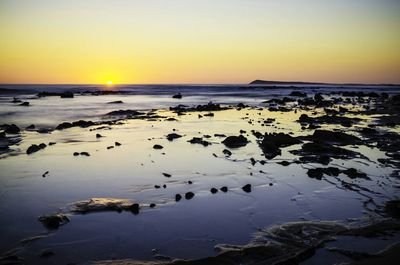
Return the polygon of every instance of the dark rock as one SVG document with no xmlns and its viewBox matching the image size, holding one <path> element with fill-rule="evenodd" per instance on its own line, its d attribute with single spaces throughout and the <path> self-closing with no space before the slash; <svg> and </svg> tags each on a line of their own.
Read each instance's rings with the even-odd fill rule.
<svg viewBox="0 0 400 265">
<path fill-rule="evenodd" d="M 113 146 L 109 146 L 108 145 L 107 150 L 112 149 L 115 147 Z"/>
<path fill-rule="evenodd" d="M 228 156 L 228 157 L 232 155 L 232 152 L 226 149 L 225 148 L 222 152 L 227 156 Z"/>
<path fill-rule="evenodd" d="M 154 185 L 154 188 L 157 189 L 162 188 L 158 185 Z"/>
<path fill-rule="evenodd" d="M 22 102 L 22 103 L 18 105 L 20 106 L 28 106 L 31 104 L 28 102 Z"/>
<path fill-rule="evenodd" d="M 66 122 L 59 124 L 56 128 L 57 130 L 61 130 L 70 128 L 75 127 L 79 127 L 84 128 L 92 126 L 97 125 L 95 122 L 89 121 L 80 120 L 70 123 L 71 122 Z"/>
<path fill-rule="evenodd" d="M 254 158 L 250 158 L 250 161 L 253 166 L 256 164 L 256 160 Z"/>
<path fill-rule="evenodd" d="M 130 205 L 129 210 L 134 214 L 138 214 L 140 209 L 140 207 L 138 203 L 134 203 Z"/>
<path fill-rule="evenodd" d="M 224 134 L 214 134 L 214 137 L 226 137 L 226 135 Z"/>
<path fill-rule="evenodd" d="M 192 181 L 188 181 L 188 183 L 190 186 L 193 182 Z"/>
<path fill-rule="evenodd" d="M 51 229 L 57 229 L 58 227 L 67 223 L 70 221 L 68 217 L 66 215 L 59 213 L 57 214 L 40 216 L 39 219 L 39 220 L 46 228 Z"/>
<path fill-rule="evenodd" d="M 96 136 L 96 138 L 102 138 L 103 136 L 101 134 L 97 133 Z"/>
<path fill-rule="evenodd" d="M 207 113 L 202 116 L 214 117 L 214 113 Z"/>
<path fill-rule="evenodd" d="M 315 130 L 311 138 L 314 142 L 323 143 L 333 144 L 338 145 L 353 145 L 362 143 L 361 139 L 355 136 L 347 134 L 342 132 L 338 132 L 325 130 Z"/>
<path fill-rule="evenodd" d="M 79 156 L 79 152 L 75 152 L 74 151 L 73 156 Z"/>
<path fill-rule="evenodd" d="M 307 174 L 310 178 L 314 178 L 320 180 L 321 180 L 323 176 L 323 172 L 324 173 L 322 168 L 315 168 L 313 169 L 308 169 Z"/>
<path fill-rule="evenodd" d="M 226 186 L 222 186 L 224 187 L 220 188 L 221 191 L 225 193 L 229 190 L 228 189 Z"/>
<path fill-rule="evenodd" d="M 187 192 L 185 195 L 185 199 L 189 200 L 193 198 L 195 195 L 193 192 Z"/>
<path fill-rule="evenodd" d="M 109 116 L 137 116 L 142 115 L 144 114 L 140 112 L 135 110 L 119 110 L 115 111 L 112 111 L 104 115 Z"/>
<path fill-rule="evenodd" d="M 251 192 L 251 188 L 252 188 L 250 184 L 246 184 L 246 185 L 242 187 L 242 190 L 247 193 L 250 193 Z"/>
<path fill-rule="evenodd" d="M 280 148 L 282 147 L 286 147 L 292 145 L 301 143 L 302 141 L 289 135 L 290 134 L 278 133 L 270 133 L 269 135 L 267 132 L 264 136 L 263 140 L 259 143 L 259 145 L 264 154 L 264 155 L 267 159 L 271 159 L 279 155 L 281 155 L 281 152 Z"/>
<path fill-rule="evenodd" d="M 173 94 L 172 98 L 177 99 L 181 99 L 182 97 L 181 93 L 179 93 L 174 95 Z"/>
<path fill-rule="evenodd" d="M 160 144 L 155 144 L 153 147 L 153 149 L 163 149 L 163 146 L 159 145 Z"/>
<path fill-rule="evenodd" d="M 223 144 L 230 148 L 238 148 L 244 146 L 246 146 L 248 142 L 249 142 L 247 138 L 242 135 L 238 135 L 240 136 L 230 136 L 226 138 L 226 139 L 222 141 Z"/>
<path fill-rule="evenodd" d="M 42 177 L 46 177 L 47 175 L 48 173 L 49 175 L 49 171 L 46 171 L 43 175 L 42 173 Z"/>
<path fill-rule="evenodd" d="M 34 144 L 32 144 L 27 150 L 26 152 L 28 155 L 43 149 L 46 147 L 46 144 L 42 143 L 38 145 Z"/>
<path fill-rule="evenodd" d="M 108 102 L 107 104 L 123 104 L 123 101 L 119 100 L 117 101 Z"/>
<path fill-rule="evenodd" d="M 181 200 L 182 198 L 183 197 L 179 194 L 176 194 L 175 197 L 175 201 L 177 202 Z"/>
<path fill-rule="evenodd" d="M 282 161 L 280 162 L 277 163 L 283 166 L 288 166 L 291 164 L 287 161 Z"/>
<path fill-rule="evenodd" d="M 363 157 L 362 155 L 354 151 L 349 150 L 331 145 L 323 143 L 304 143 L 301 150 L 293 150 L 289 152 L 296 155 L 298 155 L 310 157 L 319 157 L 324 156 L 332 158 L 341 159 L 348 159 L 358 157 Z"/>
<path fill-rule="evenodd" d="M 121 143 L 117 142 L 115 142 L 115 146 L 121 146 Z"/>
<path fill-rule="evenodd" d="M 87 152 L 80 152 L 80 155 L 83 156 L 89 156 L 91 155 Z"/>
<path fill-rule="evenodd" d="M 174 133 L 171 133 L 166 136 L 166 137 L 169 141 L 173 141 L 175 139 L 181 138 L 182 136 L 178 134 Z"/>
<path fill-rule="evenodd" d="M 17 125 L 13 124 L 9 125 L 10 124 L 4 124 L 0 126 L 0 128 L 2 128 L 6 134 L 18 134 L 20 133 L 20 129 Z"/>
<path fill-rule="evenodd" d="M 148 206 L 151 208 L 153 208 L 157 205 L 153 203 L 152 203 Z"/>
<path fill-rule="evenodd" d="M 194 144 L 200 144 L 204 146 L 207 146 L 211 144 L 210 142 L 206 141 L 199 137 L 193 137 L 192 139 L 188 141 L 189 143 Z"/>
<path fill-rule="evenodd" d="M 24 129 L 29 130 L 34 130 L 35 129 L 35 125 L 33 124 L 32 124 L 28 126 Z"/>
<path fill-rule="evenodd" d="M 214 194 L 218 192 L 218 189 L 214 188 L 211 188 L 210 191 L 213 195 Z"/>
<path fill-rule="evenodd" d="M 354 168 L 348 168 L 350 169 L 343 170 L 342 173 L 343 173 L 349 177 L 349 178 L 353 179 L 357 178 L 370 179 L 368 178 L 366 173 L 362 172 L 359 171 Z"/>
<path fill-rule="evenodd" d="M 162 172 L 163 176 L 170 178 L 171 176 L 172 175 L 167 173 L 163 173 Z"/>
</svg>

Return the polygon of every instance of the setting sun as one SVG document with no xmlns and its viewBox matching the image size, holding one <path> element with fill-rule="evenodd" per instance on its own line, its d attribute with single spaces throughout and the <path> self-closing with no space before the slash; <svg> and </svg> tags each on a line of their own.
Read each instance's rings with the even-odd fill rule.
<svg viewBox="0 0 400 265">
<path fill-rule="evenodd" d="M 107 85 L 113 85 L 113 82 L 111 81 L 107 81 Z"/>
</svg>

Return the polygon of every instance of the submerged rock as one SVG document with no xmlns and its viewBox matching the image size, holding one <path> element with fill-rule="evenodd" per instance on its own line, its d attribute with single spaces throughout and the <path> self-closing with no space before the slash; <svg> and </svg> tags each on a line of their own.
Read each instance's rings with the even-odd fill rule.
<svg viewBox="0 0 400 265">
<path fill-rule="evenodd" d="M 226 139 L 222 141 L 223 144 L 230 148 L 237 148 L 242 147 L 247 145 L 249 141 L 248 140 L 245 136 L 241 135 L 237 136 L 230 136 L 226 138 Z"/>
<path fill-rule="evenodd" d="M 51 229 L 56 229 L 70 221 L 68 217 L 65 215 L 60 213 L 56 213 L 58 214 L 40 216 L 38 219 L 46 228 Z"/>
</svg>

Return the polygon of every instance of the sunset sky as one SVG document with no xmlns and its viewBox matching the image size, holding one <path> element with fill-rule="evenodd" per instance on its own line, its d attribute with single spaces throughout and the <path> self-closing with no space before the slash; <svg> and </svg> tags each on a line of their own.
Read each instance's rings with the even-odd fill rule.
<svg viewBox="0 0 400 265">
<path fill-rule="evenodd" d="M 332 82 L 400 83 L 400 0 L 196 0 L 64 0 L 0 0 L 0 83 L 105 83 L 110 80 L 116 83 L 247 83 L 255 79 Z"/>
</svg>

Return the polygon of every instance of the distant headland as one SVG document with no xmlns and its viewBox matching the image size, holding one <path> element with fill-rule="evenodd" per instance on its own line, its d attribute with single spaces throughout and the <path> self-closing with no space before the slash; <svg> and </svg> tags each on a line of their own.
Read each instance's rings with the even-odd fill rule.
<svg viewBox="0 0 400 265">
<path fill-rule="evenodd" d="M 249 83 L 249 85 L 325 85 L 332 86 L 330 85 L 339 86 L 399 86 L 400 84 L 377 84 L 357 83 L 332 83 L 314 82 L 294 81 L 281 81 L 261 80 L 257 79 Z"/>
</svg>

